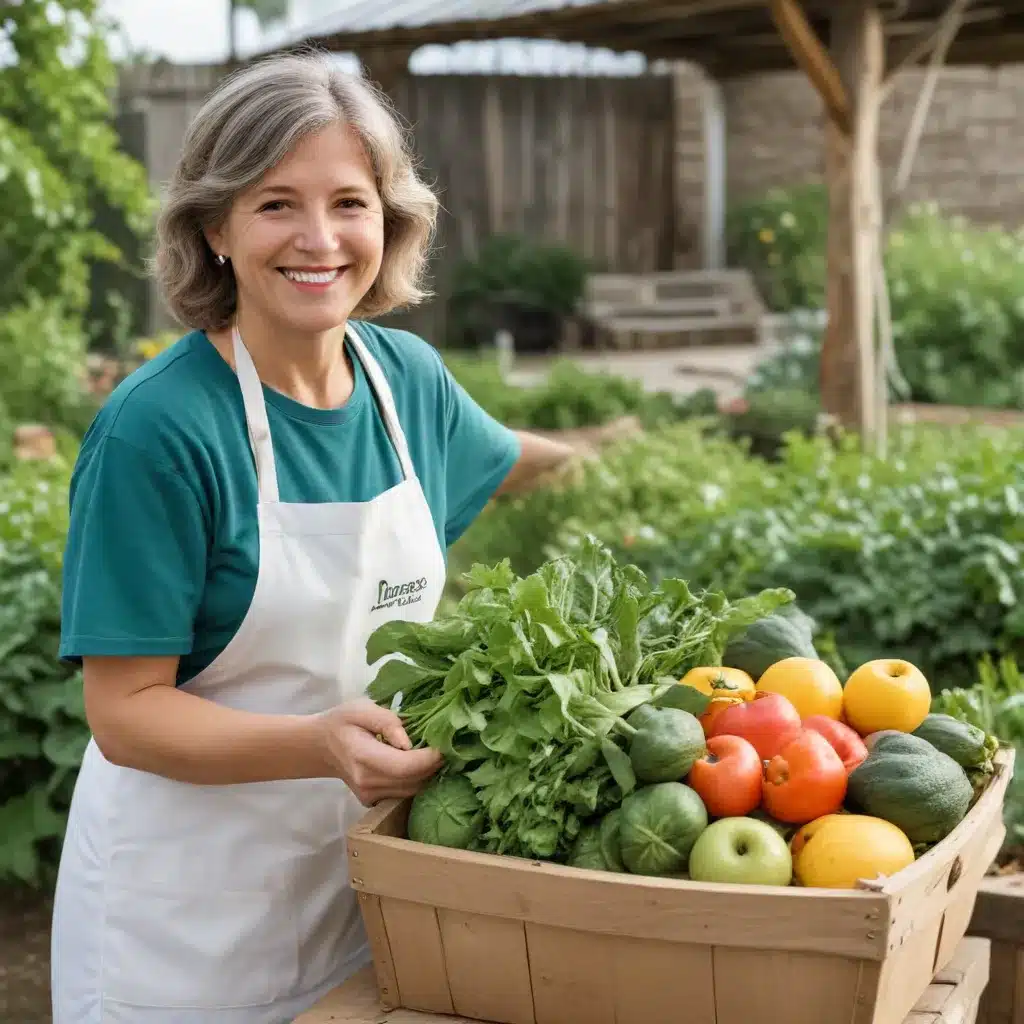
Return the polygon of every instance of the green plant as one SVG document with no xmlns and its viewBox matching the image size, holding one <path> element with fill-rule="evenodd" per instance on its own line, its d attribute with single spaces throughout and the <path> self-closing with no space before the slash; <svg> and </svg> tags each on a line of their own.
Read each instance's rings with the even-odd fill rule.
<svg viewBox="0 0 1024 1024">
<path fill-rule="evenodd" d="M 1015 771 L 1007 790 L 1004 806 L 1004 821 L 1007 831 L 1003 854 L 1009 855 L 1024 845 L 1024 720 L 1024 676 L 1015 657 L 1007 655 L 997 659 L 987 655 L 980 660 L 976 678 L 971 686 L 951 688 L 937 694 L 933 702 L 933 711 L 949 715 L 973 726 L 1013 748 L 1016 754 Z"/>
<path fill-rule="evenodd" d="M 727 220 L 727 243 L 730 265 L 741 265 L 750 270 L 763 297 L 772 310 L 785 312 L 795 309 L 819 309 L 825 304 L 825 260 L 828 220 L 827 194 L 823 185 L 808 184 L 789 189 L 773 189 L 763 196 L 743 202 L 730 209 Z"/>
<path fill-rule="evenodd" d="M 942 217 L 934 207 L 917 207 L 890 234 L 885 258 L 891 300 L 895 345 L 901 371 L 909 386 L 911 398 L 918 401 L 1024 409 L 1024 238 L 997 227 L 971 225 L 961 217 Z"/>
<path fill-rule="evenodd" d="M 509 383 L 502 375 L 497 359 L 486 356 L 449 353 L 444 354 L 445 363 L 461 386 L 485 409 L 498 420 L 513 429 L 569 429 L 598 426 L 626 416 L 634 416 L 647 428 L 691 418 L 715 416 L 718 402 L 713 391 L 705 388 L 686 397 L 668 392 L 648 393 L 639 381 L 612 373 L 586 369 L 568 357 L 555 361 L 541 382 L 528 386 Z"/>
<path fill-rule="evenodd" d="M 513 235 L 497 234 L 486 238 L 475 258 L 463 260 L 454 268 L 448 295 L 448 304 L 453 325 L 452 338 L 457 347 L 491 344 L 496 327 L 504 321 L 505 311 L 512 308 L 540 311 L 558 316 L 567 316 L 573 313 L 582 297 L 589 266 L 588 261 L 567 247 L 540 242 Z"/>
<path fill-rule="evenodd" d="M 59 659 L 61 554 L 67 526 L 67 493 L 69 464 L 59 457 L 51 462 L 19 464 L 0 480 L 0 880 L 39 884 L 48 880 L 56 861 L 74 781 L 89 735 L 86 723 L 80 674 Z"/>
<path fill-rule="evenodd" d="M 1022 432 L 983 427 L 894 429 L 889 459 L 878 459 L 859 450 L 853 439 L 789 436 L 775 463 L 751 456 L 739 445 L 704 432 L 697 424 L 681 424 L 617 442 L 559 486 L 498 500 L 479 518 L 452 552 L 452 567 L 508 555 L 518 572 L 529 572 L 543 558 L 572 549 L 582 535 L 593 534 L 655 578 L 679 577 L 735 595 L 777 585 L 791 588 L 801 608 L 818 624 L 814 646 L 832 664 L 854 667 L 883 654 L 899 655 L 919 666 L 937 690 L 973 679 L 978 658 L 984 653 L 1024 655 L 1024 549 Z"/>
<path fill-rule="evenodd" d="M 23 0 L 5 6 L 0 28 L 0 45 L 6 52 L 0 67 L 0 348 L 0 390 L 15 417 L 51 423 L 75 420 L 73 388 L 80 387 L 81 360 L 85 351 L 92 271 L 98 263 L 122 264 L 125 256 L 97 226 L 95 212 L 101 206 L 123 218 L 134 235 L 145 236 L 154 207 L 143 168 L 120 151 L 112 120 L 111 96 L 116 82 L 116 69 L 106 49 L 107 24 L 100 17 L 96 0 Z"/>
</svg>

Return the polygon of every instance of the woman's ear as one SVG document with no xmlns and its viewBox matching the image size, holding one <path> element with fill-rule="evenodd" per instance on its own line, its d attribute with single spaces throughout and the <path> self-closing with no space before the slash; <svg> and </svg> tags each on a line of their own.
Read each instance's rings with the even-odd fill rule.
<svg viewBox="0 0 1024 1024">
<path fill-rule="evenodd" d="M 203 233 L 206 240 L 215 257 L 227 256 L 224 246 L 225 242 L 222 229 L 218 227 L 203 227 Z"/>
</svg>

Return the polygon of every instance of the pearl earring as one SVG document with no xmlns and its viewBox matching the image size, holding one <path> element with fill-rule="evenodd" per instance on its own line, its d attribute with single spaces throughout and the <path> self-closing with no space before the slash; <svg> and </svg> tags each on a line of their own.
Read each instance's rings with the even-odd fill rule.
<svg viewBox="0 0 1024 1024">
<path fill-rule="evenodd" d="M 216 260 L 219 265 L 223 266 L 226 262 L 227 258 L 221 254 L 216 254 Z"/>
</svg>

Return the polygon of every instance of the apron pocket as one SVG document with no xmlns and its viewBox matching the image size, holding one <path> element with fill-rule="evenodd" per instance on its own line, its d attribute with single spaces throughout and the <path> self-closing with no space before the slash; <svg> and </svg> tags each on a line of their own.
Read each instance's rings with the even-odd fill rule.
<svg viewBox="0 0 1024 1024">
<path fill-rule="evenodd" d="M 287 897 L 263 891 L 197 891 L 131 888 L 109 883 L 106 890 L 106 918 L 103 937 L 103 991 L 106 998 L 128 1006 L 185 1009 L 220 1009 L 264 1006 L 294 994 L 299 976 L 297 927 Z"/>
</svg>

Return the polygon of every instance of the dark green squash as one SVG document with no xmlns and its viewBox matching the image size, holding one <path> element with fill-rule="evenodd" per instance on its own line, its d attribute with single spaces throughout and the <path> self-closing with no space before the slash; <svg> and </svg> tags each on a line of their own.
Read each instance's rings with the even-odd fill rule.
<svg viewBox="0 0 1024 1024">
<path fill-rule="evenodd" d="M 998 747 L 998 740 L 988 736 L 981 728 L 959 720 L 950 715 L 934 713 L 929 715 L 912 734 L 927 741 L 965 768 L 981 768 L 987 764 Z"/>
<path fill-rule="evenodd" d="M 772 664 L 790 657 L 802 657 L 816 659 L 820 657 L 813 644 L 814 621 L 794 604 L 788 604 L 769 615 L 753 623 L 730 641 L 723 655 L 723 665 L 744 671 L 756 682 Z"/>
<path fill-rule="evenodd" d="M 913 735 L 893 732 L 878 736 L 867 757 L 848 777 L 847 802 L 851 808 L 888 821 L 900 828 L 914 844 L 933 843 L 945 838 L 965 817 L 973 800 L 974 789 L 965 771 L 957 762 L 924 739 Z"/>
</svg>

